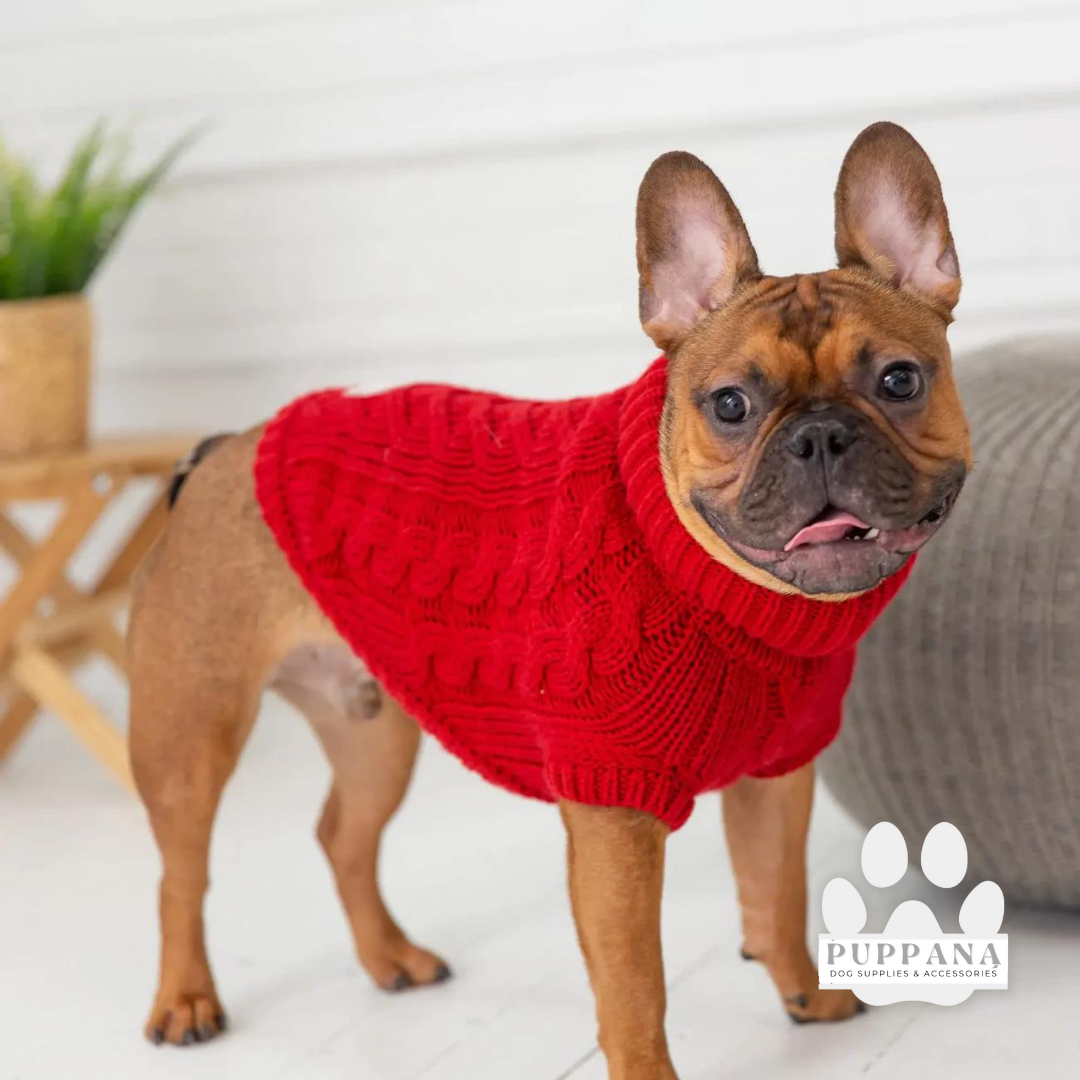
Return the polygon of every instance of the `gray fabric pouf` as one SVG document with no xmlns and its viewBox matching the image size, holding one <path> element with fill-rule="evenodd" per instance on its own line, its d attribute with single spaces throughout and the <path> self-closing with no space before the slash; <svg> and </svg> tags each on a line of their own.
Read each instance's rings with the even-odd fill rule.
<svg viewBox="0 0 1080 1080">
<path fill-rule="evenodd" d="M 970 852 L 969 878 L 995 880 L 1013 902 L 1080 908 L 1080 339 L 1017 342 L 957 358 L 956 367 L 974 441 L 975 468 L 949 522 L 921 555 L 909 583 L 863 641 L 839 739 L 821 758 L 820 770 L 832 794 L 866 827 L 887 819 L 901 828 L 914 860 L 929 827 L 948 820 L 962 831 Z"/>
</svg>

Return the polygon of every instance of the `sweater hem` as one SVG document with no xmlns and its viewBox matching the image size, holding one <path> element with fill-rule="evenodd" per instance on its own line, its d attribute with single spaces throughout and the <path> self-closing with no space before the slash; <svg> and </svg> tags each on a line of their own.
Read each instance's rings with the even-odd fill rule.
<svg viewBox="0 0 1080 1080">
<path fill-rule="evenodd" d="M 758 779 L 766 779 L 777 778 L 791 773 L 813 762 L 835 739 L 839 732 L 839 724 L 823 740 L 819 741 L 812 750 L 789 756 L 778 761 L 772 762 L 763 767 L 751 770 L 749 775 Z"/>
<path fill-rule="evenodd" d="M 587 805 L 633 809 L 653 815 L 676 831 L 688 820 L 694 805 L 695 795 L 673 771 L 667 770 L 597 764 L 556 763 L 548 762 L 544 771 L 545 779 L 554 799 L 565 799 Z"/>
</svg>

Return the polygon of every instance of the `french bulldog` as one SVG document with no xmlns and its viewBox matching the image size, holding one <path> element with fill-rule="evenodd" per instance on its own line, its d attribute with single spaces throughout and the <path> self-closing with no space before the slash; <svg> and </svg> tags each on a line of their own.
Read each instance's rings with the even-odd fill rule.
<svg viewBox="0 0 1080 1080">
<path fill-rule="evenodd" d="M 753 586 L 752 595 L 824 616 L 890 585 L 948 516 L 972 461 L 968 430 L 953 378 L 946 333 L 962 282 L 938 177 L 922 147 L 901 127 L 880 122 L 860 133 L 845 157 L 835 192 L 836 269 L 784 277 L 764 275 L 738 209 L 711 169 L 687 152 L 666 153 L 650 166 L 640 187 L 636 224 L 640 319 L 645 332 L 666 355 L 655 412 L 645 443 L 667 514 L 689 540 L 703 592 L 720 576 Z M 348 514 L 312 578 L 272 524 L 255 476 L 271 429 L 265 426 L 204 443 L 178 472 L 169 524 L 138 575 L 129 630 L 132 768 L 162 856 L 160 981 L 145 1032 L 154 1043 L 199 1044 L 223 1031 L 226 1017 L 209 968 L 202 925 L 208 850 L 217 805 L 269 687 L 281 693 L 309 719 L 329 758 L 334 777 L 317 833 L 331 863 L 361 963 L 379 988 L 396 991 L 441 982 L 451 975 L 448 963 L 404 934 L 383 903 L 376 867 L 380 836 L 407 789 L 423 727 L 438 729 L 435 704 L 390 670 L 376 643 L 359 649 L 321 589 L 350 551 Z M 545 771 L 550 791 L 521 790 L 557 801 L 568 835 L 571 904 L 596 1001 L 599 1035 L 612 1080 L 668 1080 L 675 1076 L 664 1031 L 665 991 L 659 924 L 665 841 L 678 814 L 649 787 L 652 771 L 642 768 L 635 788 L 570 799 Z M 743 916 L 742 954 L 765 964 L 789 1016 L 798 1022 L 844 1020 L 860 1009 L 848 990 L 821 989 L 807 948 L 805 843 L 812 802 L 813 762 L 726 774 L 721 739 L 717 767 L 698 787 L 718 786 Z M 374 463 L 405 461 L 394 411 L 422 402 L 425 417 L 464 399 L 427 388 L 404 397 L 319 399 L 307 409 L 363 409 L 365 450 Z M 518 409 L 513 403 L 484 401 L 485 417 L 528 417 L 546 451 L 575 426 L 616 414 L 623 398 Z M 646 557 L 636 539 L 619 474 L 614 465 L 602 498 L 614 521 L 594 526 L 619 539 L 629 591 Z M 414 453 L 393 479 L 356 471 L 341 482 L 367 515 L 366 482 L 379 489 L 378 501 L 411 498 L 410 483 L 428 463 Z M 510 711 L 548 716 L 540 696 L 561 694 L 548 673 L 530 682 L 520 672 L 498 690 Z M 455 681 L 453 708 L 486 709 L 496 692 L 480 677 Z M 566 544 L 554 552 L 555 590 L 611 554 L 609 542 L 572 570 Z M 448 470 L 476 468 L 477 452 L 463 464 L 424 474 L 425 497 L 446 508 Z M 447 435 L 491 455 L 510 453 L 496 431 L 460 432 L 460 424 Z M 394 619 L 410 649 L 409 601 L 403 590 L 400 610 L 371 593 L 372 609 Z M 709 693 L 709 664 L 672 668 L 700 700 Z M 738 661 L 764 696 L 773 684 L 750 650 Z M 367 561 L 352 580 L 360 615 L 375 579 Z M 535 545 L 530 533 L 498 566 L 508 574 Z M 661 637 L 649 631 L 639 647 L 666 670 Z M 626 736 L 618 749 L 645 759 L 654 751 Z M 719 726 L 731 704 L 719 697 L 708 702 Z M 284 475 L 303 452 L 289 450 L 277 462 Z M 457 551 L 455 570 L 469 570 L 470 553 Z M 507 484 L 518 491 L 524 481 L 509 467 Z"/>
</svg>

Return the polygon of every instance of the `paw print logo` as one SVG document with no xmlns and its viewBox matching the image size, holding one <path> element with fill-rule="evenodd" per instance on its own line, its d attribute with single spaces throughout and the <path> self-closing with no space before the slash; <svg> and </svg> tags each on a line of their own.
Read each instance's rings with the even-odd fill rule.
<svg viewBox="0 0 1080 1080">
<path fill-rule="evenodd" d="M 876 1006 L 915 999 L 949 1006 L 966 1000 L 976 988 L 1001 988 L 1007 984 L 1007 936 L 999 935 L 1004 913 L 1004 897 L 998 884 L 985 880 L 970 892 L 960 908 L 959 921 L 963 934 L 945 934 L 929 906 L 913 899 L 897 906 L 880 935 L 862 934 L 868 914 L 861 894 L 847 879 L 839 877 L 828 882 L 822 897 L 822 915 L 829 934 L 821 936 L 823 973 L 826 957 L 847 959 L 850 974 L 859 943 L 865 946 L 863 969 L 849 985 L 860 999 Z M 924 876 L 938 888 L 955 888 L 965 877 L 968 865 L 967 846 L 958 828 L 944 821 L 927 832 L 919 859 Z M 864 840 L 861 859 L 863 875 L 871 887 L 886 888 L 898 883 L 908 869 L 908 849 L 902 834 L 891 822 L 880 822 L 871 829 Z M 912 969 L 922 963 L 921 982 L 874 982 L 871 972 L 875 951 L 883 974 L 897 957 L 907 957 Z M 993 959 L 1005 954 L 1004 981 L 987 978 L 986 944 L 993 946 Z M 946 978 L 943 969 L 950 956 L 959 956 L 961 969 L 970 953 L 973 957 L 955 977 Z M 937 953 L 925 964 L 937 941 L 943 966 L 936 966 Z M 841 954 L 838 939 L 849 943 L 850 951 Z M 828 943 L 834 943 L 832 954 L 828 953 Z"/>
</svg>

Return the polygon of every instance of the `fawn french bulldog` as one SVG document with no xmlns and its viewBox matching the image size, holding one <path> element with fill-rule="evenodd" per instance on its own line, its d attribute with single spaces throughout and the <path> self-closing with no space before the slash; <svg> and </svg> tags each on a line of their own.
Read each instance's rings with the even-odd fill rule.
<svg viewBox="0 0 1080 1080">
<path fill-rule="evenodd" d="M 447 979 L 447 962 L 409 939 L 386 908 L 375 871 L 381 832 L 405 794 L 423 728 L 478 772 L 511 791 L 558 803 L 568 838 L 570 899 L 596 1002 L 601 1045 L 615 1080 L 674 1078 L 667 1046 L 659 921 L 666 836 L 685 821 L 699 792 L 718 790 L 742 908 L 743 954 L 766 965 L 787 1013 L 798 1022 L 848 1019 L 859 1007 L 849 990 L 821 990 L 806 945 L 805 841 L 811 807 L 813 758 L 835 734 L 858 639 L 903 581 L 914 554 L 947 518 L 971 462 L 967 427 L 952 375 L 946 331 L 961 288 L 959 268 L 937 176 L 924 151 L 904 129 L 883 122 L 862 131 L 848 152 L 836 187 L 836 269 L 787 277 L 764 276 L 737 208 L 710 168 L 688 153 L 667 153 L 652 164 L 640 188 L 636 229 L 642 327 L 665 354 L 631 385 L 595 398 L 533 403 L 441 386 L 412 386 L 372 396 L 334 389 L 298 400 L 261 428 L 204 443 L 178 473 L 171 522 L 139 574 L 129 633 L 133 769 L 162 855 L 160 983 L 145 1032 L 154 1042 L 201 1043 L 224 1029 L 224 1012 L 211 975 L 202 929 L 208 848 L 216 807 L 269 686 L 295 704 L 314 726 L 334 774 L 317 833 L 332 866 L 360 961 L 379 988 L 398 991 Z"/>
</svg>

